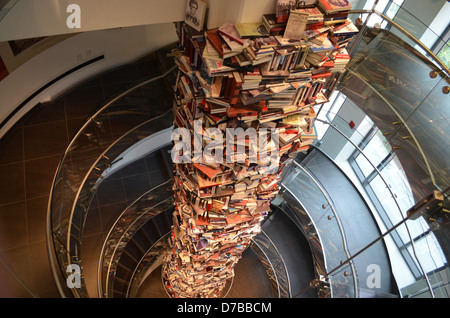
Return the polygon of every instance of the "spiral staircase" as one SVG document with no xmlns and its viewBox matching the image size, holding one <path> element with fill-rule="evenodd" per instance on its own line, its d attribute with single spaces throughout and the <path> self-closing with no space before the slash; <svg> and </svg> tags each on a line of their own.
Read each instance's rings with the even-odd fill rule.
<svg viewBox="0 0 450 318">
<path fill-rule="evenodd" d="M 112 94 L 84 121 L 67 146 L 54 174 L 47 212 L 47 243 L 49 263 L 60 296 L 67 298 L 124 298 L 169 297 L 165 291 L 160 276 L 162 256 L 168 252 L 167 238 L 171 233 L 173 204 L 171 181 L 173 171 L 170 157 L 173 89 L 177 70 L 170 54 L 174 44 L 159 50 L 146 59 L 144 75 Z M 413 297 L 397 287 L 390 255 L 383 238 L 386 233 L 379 227 L 362 195 L 327 153 L 327 149 L 318 142 L 308 153 L 299 155 L 283 173 L 280 195 L 272 202 L 272 211 L 263 224 L 261 234 L 255 237 L 238 265 L 234 279 L 228 283 L 222 297 L 300 298 Z M 426 49 L 424 54 L 387 29 L 374 37 L 372 30 L 364 25 L 353 44 L 352 61 L 330 92 L 338 89 L 359 106 L 389 138 L 403 165 L 418 172 L 409 179 L 417 203 L 435 190 L 448 191 L 448 136 L 441 126 L 421 126 L 419 120 L 424 114 L 416 109 L 424 109 L 432 103 L 448 104 L 448 95 L 442 90 L 449 85 L 448 68 Z M 417 84 L 424 88 L 414 110 L 408 110 L 394 100 L 395 91 L 386 89 L 373 73 L 384 66 L 378 56 L 386 57 L 393 45 L 402 52 L 397 56 L 390 55 L 392 68 L 407 59 L 413 62 Z M 381 287 L 374 289 L 369 286 L 367 266 L 374 262 L 381 265 L 384 273 Z M 425 295 L 435 296 L 434 289 L 448 286 L 448 278 L 430 282 L 429 273 L 423 271 L 418 280 L 424 282 Z M 448 224 L 443 224 L 435 233 L 448 260 Z M 322 122 L 344 139 L 351 142 L 343 127 L 329 122 Z M 392 28 L 403 31 L 401 27 L 384 16 Z M 410 76 L 407 69 L 397 70 L 396 75 Z M 122 68 L 141 66 L 140 60 Z M 430 145 L 429 140 L 437 136 L 438 144 Z M 340 189 L 333 188 L 333 182 L 340 183 Z M 372 10 L 363 14 L 381 14 Z M 449 204 L 447 196 L 441 205 Z M 353 12 L 355 16 L 360 16 L 361 12 Z M 429 135 L 418 134 L 425 130 Z M 355 150 L 362 152 L 355 143 Z M 442 270 L 448 271 L 448 263 Z"/>
</svg>

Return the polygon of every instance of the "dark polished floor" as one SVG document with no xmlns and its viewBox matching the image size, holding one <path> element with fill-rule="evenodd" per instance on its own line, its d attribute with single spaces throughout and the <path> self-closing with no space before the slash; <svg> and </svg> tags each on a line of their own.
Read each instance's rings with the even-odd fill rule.
<svg viewBox="0 0 450 318">
<path fill-rule="evenodd" d="M 56 169 L 69 142 L 89 115 L 104 104 L 107 100 L 140 78 L 160 75 L 160 70 L 155 67 L 155 60 L 153 56 L 99 75 L 64 93 L 52 102 L 37 105 L 0 140 L 0 222 L 0 297 L 59 297 L 50 269 L 47 255 L 46 236 L 46 216 L 50 189 Z"/>
<path fill-rule="evenodd" d="M 82 242 L 82 260 L 87 289 L 91 297 L 97 297 L 97 286 L 96 282 L 99 259 L 103 242 L 114 221 L 129 204 L 152 188 L 164 182 L 170 178 L 163 164 L 164 159 L 159 151 L 148 155 L 129 164 L 103 181 L 99 186 L 88 214 Z M 306 289 L 314 278 L 314 270 L 312 258 L 308 243 L 300 231 L 288 217 L 280 210 L 276 210 L 265 222 L 263 228 L 281 255 L 287 268 L 293 296 Z M 261 262 L 251 248 L 247 249 L 235 269 L 235 276 L 227 297 L 238 298 L 272 298 L 273 294 L 269 279 Z M 137 293 L 137 297 L 167 297 L 161 282 L 160 269 L 156 268 L 146 279 Z M 317 297 L 317 290 L 309 289 L 298 297 L 305 298 Z M 162 150 L 165 151 L 170 150 L 170 145 Z"/>
<path fill-rule="evenodd" d="M 235 267 L 235 276 L 230 286 L 227 285 L 226 290 L 226 298 L 272 298 L 273 296 L 271 285 L 264 268 L 254 251 L 250 248 L 243 253 L 242 258 Z M 161 266 L 160 266 L 153 271 L 152 271 L 142 284 L 137 293 L 136 297 L 141 298 L 168 298 L 168 296 L 164 289 L 161 278 Z"/>
</svg>

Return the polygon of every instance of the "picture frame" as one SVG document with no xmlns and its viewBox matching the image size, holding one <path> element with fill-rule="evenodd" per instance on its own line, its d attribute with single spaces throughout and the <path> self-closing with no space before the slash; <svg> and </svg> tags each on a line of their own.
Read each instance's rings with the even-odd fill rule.
<svg viewBox="0 0 450 318">
<path fill-rule="evenodd" d="M 205 21 L 207 6 L 206 2 L 205 2 L 201 0 L 187 0 L 185 19 L 185 23 L 187 24 L 199 32 L 203 30 L 203 26 Z"/>
<path fill-rule="evenodd" d="M 317 6 L 317 4 L 318 0 L 297 0 L 296 3 L 296 9 L 307 8 L 313 8 Z"/>
</svg>

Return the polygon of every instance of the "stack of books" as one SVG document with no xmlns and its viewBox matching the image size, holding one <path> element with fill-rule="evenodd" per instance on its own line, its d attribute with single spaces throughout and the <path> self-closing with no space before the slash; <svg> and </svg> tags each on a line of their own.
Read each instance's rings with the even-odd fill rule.
<svg viewBox="0 0 450 318">
<path fill-rule="evenodd" d="M 173 216 L 173 232 L 170 239 L 171 253 L 167 254 L 163 263 L 163 280 L 167 291 L 173 297 L 219 297 L 228 279 L 234 276 L 234 268 L 251 239 L 261 231 L 261 223 L 270 212 L 270 202 L 277 194 L 280 175 L 286 163 L 300 151 L 307 151 L 316 138 L 314 121 L 316 116 L 314 106 L 329 101 L 322 88 L 338 72 L 342 72 L 349 58 L 345 46 L 354 34 L 353 25 L 347 17 L 349 7 L 334 8 L 325 0 L 319 0 L 303 8 L 291 8 L 292 1 L 282 1 L 276 13 L 262 16 L 261 21 L 250 23 L 226 23 L 218 28 L 198 32 L 182 21 L 174 23 L 180 40 L 177 49 L 173 50 L 173 56 L 179 68 L 178 78 L 174 88 L 174 127 L 188 132 L 189 138 L 175 138 L 172 153 L 174 164 L 174 190 L 176 206 Z M 239 131 L 245 133 L 240 137 L 233 137 Z"/>
</svg>

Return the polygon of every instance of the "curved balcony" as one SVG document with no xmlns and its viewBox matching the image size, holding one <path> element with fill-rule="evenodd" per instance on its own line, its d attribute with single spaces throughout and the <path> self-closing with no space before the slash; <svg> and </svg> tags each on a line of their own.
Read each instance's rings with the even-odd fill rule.
<svg viewBox="0 0 450 318">
<path fill-rule="evenodd" d="M 171 233 L 173 205 L 173 193 L 171 187 L 171 173 L 160 173 L 159 184 L 144 193 L 123 209 L 106 236 L 100 252 L 100 259 L 98 263 L 98 297 L 111 298 L 134 297 L 141 294 L 144 288 L 151 288 L 153 296 L 166 297 L 161 279 L 153 279 L 154 275 L 158 275 L 164 254 L 169 253 L 168 237 Z M 260 263 L 260 267 L 264 269 L 271 287 L 271 295 L 275 297 L 286 298 L 290 297 L 290 289 L 289 276 L 282 256 L 268 235 L 264 231 L 254 238 L 250 246 Z M 156 153 L 169 153 L 171 146 L 170 144 L 153 151 L 149 147 L 145 147 L 148 152 L 142 160 L 146 160 Z M 233 286 L 233 281 L 229 282 L 224 291 L 223 297 L 227 296 Z M 132 169 L 131 165 L 140 166 L 136 160 L 123 169 Z M 116 183 L 120 184 L 123 180 L 111 176 Z M 171 164 L 170 156 L 162 159 Z M 137 175 L 130 177 L 138 182 Z M 102 185 L 100 184 L 97 191 L 102 191 Z M 116 204 L 110 203 L 120 206 L 120 199 Z M 88 212 L 93 214 L 93 208 Z M 157 165 L 154 161 L 152 166 Z"/>
<path fill-rule="evenodd" d="M 341 165 L 366 194 L 367 200 L 373 202 L 373 209 L 381 227 L 387 229 L 394 227 L 396 223 L 407 218 L 411 210 L 429 197 L 431 192 L 440 193 L 440 212 L 436 214 L 426 214 L 414 221 L 409 220 L 391 232 L 391 253 L 399 253 L 405 265 L 394 271 L 402 289 L 402 297 L 448 297 L 448 236 L 448 216 L 445 212 L 449 205 L 449 152 L 448 110 L 449 74 L 448 61 L 440 59 L 442 53 L 448 49 L 448 44 L 402 7 L 397 12 L 386 10 L 382 13 L 377 10 L 378 0 L 372 10 L 353 10 L 352 19 L 362 18 L 361 30 L 351 47 L 352 59 L 334 88 L 340 91 L 335 100 L 327 106 L 317 124 L 322 126 L 328 137 L 319 142 L 318 147 L 332 158 L 340 162 L 343 153 L 351 153 L 347 162 Z M 346 99 L 344 105 L 353 103 L 353 107 L 342 106 L 335 102 L 339 99 Z M 339 154 L 335 151 L 337 145 L 349 148 Z M 386 8 L 394 7 L 393 1 L 388 1 Z M 406 273 L 411 273 L 410 279 L 405 278 Z M 381 23 L 374 28 L 374 22 Z"/>
<path fill-rule="evenodd" d="M 165 73 L 160 76 L 135 83 L 107 103 L 87 120 L 68 146 L 55 175 L 48 211 L 49 249 L 54 251 L 54 257 L 50 255 L 56 281 L 62 297 L 93 298 L 92 268 L 97 266 L 89 262 L 86 250 L 89 244 L 84 237 L 90 233 L 87 229 L 95 217 L 96 202 L 106 193 L 109 202 L 115 203 L 115 212 L 110 209 L 101 217 L 115 220 L 104 239 L 98 263 L 98 297 L 131 297 L 136 294 L 158 260 L 157 256 L 167 251 L 167 241 L 163 238 L 171 231 L 173 203 L 170 180 L 172 172 L 169 151 L 172 120 L 172 107 L 173 92 L 167 84 L 175 67 L 169 64 Z M 272 297 L 290 297 L 290 285 L 287 270 L 282 257 L 269 237 L 263 233 L 252 241 L 251 249 L 257 264 L 267 276 L 267 289 Z M 110 186 L 115 180 L 115 176 L 141 160 L 146 160 L 156 154 L 157 158 L 148 165 L 158 167 L 167 167 L 166 173 L 161 170 L 151 176 L 153 187 L 145 192 L 143 188 L 129 190 L 140 194 L 133 202 L 125 206 L 111 198 Z M 66 288 L 73 269 L 79 270 L 80 284 Z"/>
<path fill-rule="evenodd" d="M 373 30 L 365 25 L 353 44 L 353 59 L 330 92 L 336 88 L 357 106 L 363 115 L 368 115 L 390 146 L 390 161 L 381 163 L 362 146 L 368 132 L 353 129 L 355 122 L 345 117 L 343 113 L 327 111 L 334 116 L 333 121 L 320 116 L 315 124 L 327 130 L 306 156 L 299 156 L 284 173 L 282 184 L 284 190 L 274 206 L 288 216 L 307 239 L 314 264 L 314 277 L 305 289 L 292 293 L 292 270 L 280 249 L 264 232 L 252 242 L 252 248 L 269 278 L 273 297 L 299 297 L 314 288 L 318 297 L 412 297 L 428 295 L 432 297 L 447 297 L 445 273 L 448 269 L 448 223 L 423 217 L 418 221 L 406 220 L 410 208 L 434 190 L 448 191 L 448 115 L 444 107 L 449 102 L 444 88 L 448 86 L 448 68 L 432 54 L 434 64 L 390 30 L 383 30 L 374 36 Z M 163 148 L 169 140 L 165 134 L 155 147 L 137 155 L 133 152 L 163 131 L 170 130 L 173 93 L 165 78 L 174 75 L 172 65 L 168 62 L 167 73 L 134 85 L 108 103 L 87 121 L 69 145 L 55 175 L 48 211 L 49 250 L 54 252 L 50 257 L 61 295 L 69 297 L 89 297 L 83 278 L 83 232 L 92 202 L 97 192 L 113 173 L 127 166 L 127 161 Z M 170 192 L 163 181 L 115 214 L 116 221 L 104 241 L 98 271 L 99 297 L 135 297 L 143 283 L 154 273 L 165 250 L 164 238 L 170 229 Z M 351 206 L 346 206 L 333 188 L 314 166 L 314 155 L 338 164 L 340 174 L 349 176 L 348 167 L 340 166 L 335 150 L 340 145 L 353 155 L 354 160 L 372 169 L 372 177 L 384 191 L 383 202 L 367 204 L 371 197 L 363 192 L 355 179 L 345 179 L 353 195 Z M 413 200 L 403 201 L 398 187 L 392 187 L 381 167 L 389 166 L 389 162 L 397 164 L 397 171 L 405 171 Z M 80 266 L 82 282 L 80 288 L 66 288 L 65 284 L 70 274 L 66 270 L 71 263 Z M 379 286 L 369 270 L 373 264 L 386 268 L 389 274 L 381 277 Z M 442 259 L 443 265 L 430 271 L 428 264 L 436 260 L 436 252 Z M 328 144 L 324 134 L 333 134 L 335 145 Z M 415 283 L 425 283 L 425 290 L 410 289 Z M 408 268 L 410 276 L 405 280 L 403 268 Z M 358 232 L 361 223 L 369 231 Z M 366 12 L 369 18 L 371 13 L 383 16 L 374 10 Z M 386 19 L 394 29 L 398 24 Z M 437 245 L 432 248 L 427 245 L 432 240 Z M 321 107 L 317 114 L 324 115 Z"/>
<path fill-rule="evenodd" d="M 66 268 L 71 264 L 75 264 L 82 268 L 81 259 L 81 246 L 83 231 L 88 211 L 96 190 L 109 171 L 123 159 L 124 155 L 129 148 L 155 133 L 170 127 L 172 122 L 171 111 L 173 93 L 167 82 L 176 67 L 172 66 L 162 75 L 134 83 L 126 90 L 113 98 L 87 120 L 68 146 L 61 160 L 55 175 L 48 208 L 48 243 L 50 251 L 55 251 L 56 263 L 51 255 L 50 260 L 52 264 L 62 272 L 63 277 L 67 276 Z M 70 290 L 78 297 L 86 297 L 87 293 L 81 276 L 81 287 Z M 61 295 L 65 294 L 63 285 L 58 284 Z M 60 273 L 54 272 L 56 278 Z"/>
</svg>

